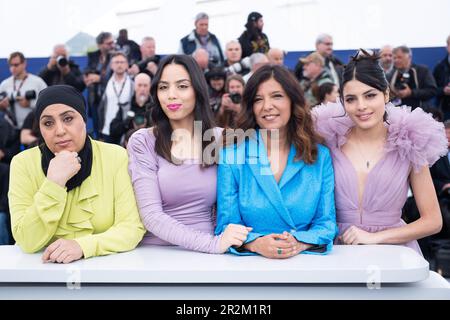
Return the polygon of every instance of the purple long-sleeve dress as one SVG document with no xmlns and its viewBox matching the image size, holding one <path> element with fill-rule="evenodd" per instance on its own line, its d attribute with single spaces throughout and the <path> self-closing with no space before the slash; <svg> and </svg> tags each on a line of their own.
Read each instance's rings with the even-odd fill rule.
<svg viewBox="0 0 450 320">
<path fill-rule="evenodd" d="M 216 189 L 217 169 L 216 165 L 203 169 L 195 160 L 188 160 L 179 165 L 172 164 L 158 155 L 155 150 L 155 137 L 151 129 L 141 129 L 133 134 L 127 147 L 129 155 L 129 171 L 132 181 L 142 222 L 148 231 L 142 242 L 144 244 L 169 245 L 177 245 L 192 250 L 210 253 L 219 253 L 219 236 L 214 236 L 215 217 L 213 217 L 213 207 L 216 201 Z"/>
<path fill-rule="evenodd" d="M 391 104 L 386 105 L 388 116 L 388 134 L 385 146 L 385 155 L 377 163 L 368 174 L 361 203 L 358 198 L 358 179 L 357 174 L 351 162 L 341 150 L 347 139 L 347 134 L 354 125 L 351 119 L 345 114 L 343 106 L 338 103 L 316 106 L 312 111 L 316 124 L 317 131 L 324 137 L 332 155 L 335 177 L 335 190 L 336 214 L 340 236 L 352 225 L 369 232 L 376 232 L 405 225 L 405 222 L 401 219 L 402 209 L 406 201 L 409 184 L 409 175 L 412 170 L 418 170 L 425 165 L 430 166 L 443 155 L 447 154 L 447 141 L 443 125 L 433 119 L 431 115 L 418 108 L 412 111 L 408 106 L 396 107 Z M 421 252 L 417 241 L 412 241 L 404 244 L 420 253 Z"/>
</svg>

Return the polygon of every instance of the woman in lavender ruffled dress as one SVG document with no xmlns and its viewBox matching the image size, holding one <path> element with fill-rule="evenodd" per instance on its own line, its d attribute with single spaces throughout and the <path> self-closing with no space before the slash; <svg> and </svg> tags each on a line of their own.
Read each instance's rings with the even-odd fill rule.
<svg viewBox="0 0 450 320">
<path fill-rule="evenodd" d="M 313 114 L 318 132 L 325 138 L 332 155 L 335 174 L 335 195 L 337 220 L 339 229 L 338 244 L 398 244 L 405 245 L 421 253 L 420 249 L 416 240 L 437 233 L 441 229 L 442 221 L 440 210 L 428 167 L 447 152 L 447 142 L 443 125 L 419 108 L 412 111 L 408 106 L 396 107 L 389 103 L 389 88 L 383 71 L 378 62 L 378 56 L 362 50 L 349 62 L 344 71 L 340 98 L 342 103 L 322 105 L 313 108 Z M 406 200 L 410 184 L 421 216 L 417 221 L 407 224 L 401 218 L 402 208 Z"/>
</svg>

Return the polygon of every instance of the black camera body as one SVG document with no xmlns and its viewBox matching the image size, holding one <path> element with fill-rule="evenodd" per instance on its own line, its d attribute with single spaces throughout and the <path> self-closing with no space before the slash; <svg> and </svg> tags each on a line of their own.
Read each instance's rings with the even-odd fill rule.
<svg viewBox="0 0 450 320">
<path fill-rule="evenodd" d="M 236 92 L 237 93 L 230 93 L 229 96 L 232 102 L 236 104 L 240 104 L 242 100 L 242 95 L 240 93 Z"/>
<path fill-rule="evenodd" d="M 218 58 L 219 57 L 211 56 L 210 55 L 209 61 L 209 65 L 214 66 L 219 66 L 220 62 Z"/>
<path fill-rule="evenodd" d="M 159 60 L 157 56 L 153 56 L 153 57 L 148 58 L 141 61 L 137 63 L 138 68 L 141 70 L 145 70 L 147 67 L 148 63 L 153 62 L 158 66 Z"/>
<path fill-rule="evenodd" d="M 131 110 L 127 112 L 127 117 L 125 121 L 126 124 L 133 122 L 136 127 L 138 127 L 145 124 L 146 122 L 146 118 L 144 114 L 136 114 L 133 110 L 132 112 Z"/>
<path fill-rule="evenodd" d="M 37 95 L 35 90 L 27 90 L 24 95 L 23 97 L 27 100 L 31 100 L 36 99 Z M 3 99 L 8 97 L 8 96 L 7 92 L 3 91 L 1 92 L 0 93 L 0 100 L 4 100 Z M 10 99 L 10 105 L 14 104 L 15 100 L 13 96 L 11 96 Z M 18 92 L 18 95 L 16 96 L 21 96 Z"/>
<path fill-rule="evenodd" d="M 57 64 L 61 67 L 64 67 L 68 65 L 69 63 L 68 59 L 64 56 L 60 55 L 62 56 L 58 56 L 56 59 Z"/>
<path fill-rule="evenodd" d="M 26 100 L 31 100 L 36 99 L 37 95 L 35 90 L 30 90 L 26 91 L 24 96 Z"/>
<path fill-rule="evenodd" d="M 8 97 L 8 93 L 6 91 L 2 91 L 1 93 L 0 91 L 0 101 L 6 98 L 10 98 L 8 99 L 9 101 L 9 105 L 12 106 L 13 106 L 15 101 L 14 100 L 13 96 Z"/>
<path fill-rule="evenodd" d="M 402 90 L 406 89 L 407 85 L 407 83 L 408 85 L 410 80 L 410 76 L 409 72 L 403 72 L 398 74 L 400 75 L 398 76 L 394 86 L 396 90 Z"/>
<path fill-rule="evenodd" d="M 136 115 L 133 120 L 133 121 L 136 126 L 140 126 L 145 124 L 146 120 L 144 116 L 145 115 Z"/>
</svg>

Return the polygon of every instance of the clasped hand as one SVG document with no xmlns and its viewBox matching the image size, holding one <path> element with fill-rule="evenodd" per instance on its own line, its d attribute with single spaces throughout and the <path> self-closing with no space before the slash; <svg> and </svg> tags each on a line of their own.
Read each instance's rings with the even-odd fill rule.
<svg viewBox="0 0 450 320">
<path fill-rule="evenodd" d="M 298 241 L 293 235 L 285 231 L 283 234 L 272 234 L 261 237 L 246 245 L 247 249 L 268 258 L 279 259 L 284 259 L 292 257 L 297 255 L 308 248 L 306 244 Z"/>
<path fill-rule="evenodd" d="M 56 263 L 62 263 L 66 264 L 80 259 L 83 257 L 83 253 L 82 249 L 78 243 L 74 240 L 58 239 L 50 245 L 47 248 L 44 252 L 41 260 L 45 263 L 51 262 Z"/>
</svg>

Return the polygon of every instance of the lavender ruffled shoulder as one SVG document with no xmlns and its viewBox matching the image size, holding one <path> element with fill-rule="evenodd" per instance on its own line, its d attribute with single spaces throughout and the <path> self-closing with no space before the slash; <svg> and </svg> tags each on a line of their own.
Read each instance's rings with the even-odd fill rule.
<svg viewBox="0 0 450 320">
<path fill-rule="evenodd" d="M 347 140 L 346 136 L 348 132 L 354 125 L 351 119 L 347 115 L 343 106 L 339 103 L 328 103 L 318 105 L 311 110 L 312 115 L 316 131 L 325 139 L 326 143 L 329 148 L 338 148 L 345 144 Z"/>
<path fill-rule="evenodd" d="M 421 108 L 417 108 L 412 111 L 410 107 L 405 106 L 397 107 L 389 103 L 386 107 L 388 114 L 388 135 L 386 147 L 386 152 L 396 151 L 402 160 L 407 159 L 417 173 L 422 166 L 431 166 L 442 156 L 446 155 L 448 151 L 447 140 L 443 124 L 433 119 L 431 114 L 424 112 Z"/>
</svg>

